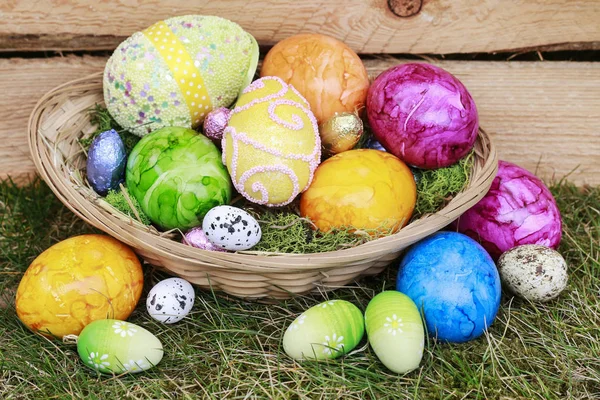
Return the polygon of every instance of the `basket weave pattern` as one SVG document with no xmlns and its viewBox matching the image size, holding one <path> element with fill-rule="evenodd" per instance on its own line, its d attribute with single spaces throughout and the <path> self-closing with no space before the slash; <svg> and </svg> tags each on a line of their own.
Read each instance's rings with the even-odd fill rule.
<svg viewBox="0 0 600 400">
<path fill-rule="evenodd" d="M 345 285 L 363 276 L 378 274 L 396 258 L 403 249 L 447 225 L 480 200 L 489 188 L 497 172 L 497 154 L 494 146 L 485 132 L 480 131 L 475 147 L 475 160 L 467 187 L 453 198 L 446 207 L 434 214 L 427 215 L 415 220 L 395 234 L 365 243 L 356 247 L 332 252 L 312 254 L 268 254 L 249 251 L 234 253 L 210 252 L 182 244 L 152 227 L 146 226 L 114 209 L 90 188 L 85 178 L 86 154 L 77 139 L 91 135 L 95 130 L 89 119 L 88 110 L 96 104 L 103 104 L 102 74 L 98 73 L 63 85 L 47 93 L 34 108 L 29 121 L 29 141 L 32 157 L 41 176 L 61 201 L 77 215 L 88 223 L 132 247 L 145 261 L 183 278 L 202 288 L 222 291 L 240 298 L 284 299 L 301 294 L 331 290 Z"/>
</svg>

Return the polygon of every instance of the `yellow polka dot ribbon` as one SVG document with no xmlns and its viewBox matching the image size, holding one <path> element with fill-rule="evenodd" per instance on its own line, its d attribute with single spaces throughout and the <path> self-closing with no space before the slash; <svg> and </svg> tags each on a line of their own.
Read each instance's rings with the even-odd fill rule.
<svg viewBox="0 0 600 400">
<path fill-rule="evenodd" d="M 164 21 L 159 21 L 142 32 L 154 45 L 163 59 L 167 64 L 175 79 L 188 106 L 192 123 L 192 127 L 197 127 L 212 108 L 212 104 L 201 74 L 194 62 L 181 42 Z"/>
</svg>

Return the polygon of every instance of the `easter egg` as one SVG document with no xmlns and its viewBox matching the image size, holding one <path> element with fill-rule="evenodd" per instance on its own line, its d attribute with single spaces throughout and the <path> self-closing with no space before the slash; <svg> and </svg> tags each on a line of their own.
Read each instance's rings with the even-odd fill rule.
<svg viewBox="0 0 600 400">
<path fill-rule="evenodd" d="M 316 121 L 305 99 L 292 87 L 276 77 L 266 77 L 255 81 L 244 90 L 231 114 L 228 126 L 225 130 L 222 141 L 223 161 L 227 166 L 235 187 L 240 194 L 252 202 L 269 206 L 282 206 L 291 203 L 297 195 L 305 190 L 312 180 L 314 172 L 320 161 L 321 153 L 321 145 Z"/>
<path fill-rule="evenodd" d="M 176 323 L 185 317 L 191 310 L 194 304 L 195 294 L 193 286 L 185 280 L 180 278 L 169 278 L 159 282 L 149 291 L 146 302 L 146 308 L 149 315 L 154 319 L 163 323 L 168 324 Z"/>
<path fill-rule="evenodd" d="M 352 149 L 359 141 L 363 133 L 363 124 L 358 114 L 345 112 L 343 113 L 335 114 L 319 127 L 322 145 L 326 154 L 331 155 Z"/>
<path fill-rule="evenodd" d="M 225 107 L 222 107 L 211 110 L 207 115 L 204 121 L 203 126 L 203 134 L 212 140 L 221 141 L 224 131 L 227 126 L 231 114 L 231 110 Z"/>
<path fill-rule="evenodd" d="M 277 76 L 296 88 L 308 101 L 319 123 L 323 123 L 337 112 L 353 112 L 360 111 L 364 106 L 369 84 L 369 78 L 366 70 L 359 56 L 344 43 L 336 39 L 322 34 L 310 33 L 291 36 L 277 43 L 266 55 L 260 71 L 261 77 L 270 76 Z"/>
<path fill-rule="evenodd" d="M 460 216 L 455 225 L 458 231 L 467 235 L 478 241 L 489 253 L 495 261 L 504 252 L 516 246 L 526 244 L 536 244 L 546 246 L 554 249 L 558 248 L 562 235 L 562 222 L 560 212 L 550 191 L 541 180 L 527 170 L 514 164 L 500 160 L 498 167 L 498 172 L 487 193 L 479 202 Z"/>
<path fill-rule="evenodd" d="M 116 190 L 125 179 L 125 169 L 127 157 L 124 144 L 118 133 L 113 129 L 101 133 L 92 140 L 88 153 L 86 173 L 88 181 L 95 192 L 103 196 L 107 195 L 109 190 Z"/>
<path fill-rule="evenodd" d="M 203 219 L 202 227 L 206 236 L 212 244 L 223 249 L 235 251 L 247 250 L 253 247 L 260 241 L 262 234 L 260 226 L 254 217 L 247 212 L 239 208 L 224 205 L 216 207 L 210 210 Z"/>
<path fill-rule="evenodd" d="M 445 167 L 453 164 L 468 154 L 474 145 L 478 130 L 478 115 L 474 101 L 464 85 L 455 77 L 446 71 L 436 66 L 423 63 L 407 63 L 390 68 L 378 76 L 369 89 L 367 99 L 367 117 L 372 130 L 378 141 L 390 152 L 409 164 L 419 168 L 430 169 Z"/>
<path fill-rule="evenodd" d="M 201 249 L 211 251 L 219 251 L 223 252 L 227 250 L 213 244 L 208 238 L 205 233 L 201 226 L 197 227 L 194 227 L 184 234 L 184 236 L 182 239 L 182 243 Z"/>
<path fill-rule="evenodd" d="M 497 263 L 500 276 L 503 283 L 509 290 L 518 296 L 528 300 L 543 302 L 556 298 L 567 286 L 568 277 L 566 260 L 557 251 L 545 246 L 532 244 L 515 246 L 501 255 Z"/>
<path fill-rule="evenodd" d="M 454 232 L 438 232 L 418 242 L 409 249 L 401 260 L 397 280 L 397 290 L 409 296 L 423 312 L 428 331 L 432 335 L 443 341 L 460 343 L 479 337 L 493 322 L 498 311 L 501 297 L 501 282 L 494 262 L 484 249 L 472 239 L 462 234 Z"/>
<path fill-rule="evenodd" d="M 362 312 L 352 303 L 342 300 L 329 300 L 308 309 L 293 321 L 284 334 L 283 341 L 284 350 L 288 356 L 296 360 L 315 359 L 313 360 L 332 359 L 348 353 L 360 342 L 364 333 L 364 318 Z"/>
<path fill-rule="evenodd" d="M 77 334 L 90 322 L 108 317 L 125 320 L 134 309 L 142 293 L 143 277 L 141 265 L 135 253 L 127 246 L 109 236 L 91 234 L 72 237 L 55 244 L 44 251 L 32 262 L 21 280 L 16 295 L 16 311 L 21 322 L 33 331 L 52 337 L 61 338 L 66 335 Z"/>
<path fill-rule="evenodd" d="M 214 108 L 230 106 L 234 102 L 241 90 L 251 82 L 257 67 L 259 50 L 255 39 L 234 22 L 215 16 L 185 15 L 160 21 L 140 32 L 135 33 L 119 45 L 107 62 L 104 73 L 103 86 L 105 103 L 109 112 L 119 125 L 140 136 L 166 126 L 178 126 L 188 128 L 200 127 L 207 113 Z"/>
<path fill-rule="evenodd" d="M 155 223 L 165 229 L 187 229 L 201 224 L 202 217 L 212 208 L 230 201 L 232 191 L 230 178 L 221 160 L 221 154 L 211 140 L 190 129 L 178 127 L 166 127 L 151 133 L 138 142 L 129 156 L 126 171 L 127 189 L 138 201 L 144 213 Z"/>
<path fill-rule="evenodd" d="M 416 200 L 416 185 L 410 169 L 398 158 L 386 152 L 368 149 L 356 149 L 338 154 L 324 161 L 317 169 L 313 182 L 301 197 L 300 210 L 301 216 L 309 218 L 321 231 L 328 231 L 333 228 L 353 227 L 359 229 L 377 229 L 382 233 L 395 232 L 408 223 L 412 214 Z"/>
<path fill-rule="evenodd" d="M 152 333 L 137 325 L 124 321 L 112 319 L 105 319 L 92 322 L 82 330 L 77 340 L 77 351 L 84 364 L 90 368 L 99 372 L 109 374 L 138 373 L 149 369 L 158 364 L 163 356 L 163 348 L 161 343 Z"/>
<path fill-rule="evenodd" d="M 405 294 L 395 291 L 385 291 L 375 296 L 369 303 L 365 312 L 365 325 L 370 345 L 381 362 L 392 371 L 398 373 L 407 373 L 419 367 L 423 354 L 425 337 L 421 316 L 414 302 Z"/>
</svg>

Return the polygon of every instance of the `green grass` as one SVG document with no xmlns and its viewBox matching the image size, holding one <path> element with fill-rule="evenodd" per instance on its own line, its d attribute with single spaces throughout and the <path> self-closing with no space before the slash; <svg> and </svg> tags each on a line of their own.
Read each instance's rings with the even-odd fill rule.
<svg viewBox="0 0 600 400">
<path fill-rule="evenodd" d="M 96 231 L 82 222 L 57 200 L 49 189 L 39 182 L 23 188 L 4 181 L 0 186 L 0 399 L 38 398 L 49 399 L 85 398 L 90 399 L 162 398 L 230 398 L 463 399 L 588 399 L 600 397 L 600 188 L 578 189 L 566 183 L 551 187 L 563 214 L 564 236 L 560 250 L 570 265 L 570 285 L 558 299 L 546 304 L 533 304 L 504 295 L 498 317 L 486 335 L 474 341 L 463 344 L 441 344 L 429 339 L 420 369 L 404 376 L 391 373 L 378 361 L 364 339 L 353 353 L 335 361 L 297 363 L 286 357 L 281 344 L 283 332 L 295 317 L 308 307 L 323 301 L 322 297 L 304 297 L 272 305 L 243 302 L 198 290 L 195 307 L 188 318 L 172 326 L 161 325 L 145 315 L 145 297 L 129 320 L 155 333 L 164 345 L 165 355 L 158 367 L 139 375 L 118 377 L 100 376 L 81 363 L 73 346 L 49 341 L 31 333 L 19 323 L 14 308 L 14 290 L 27 266 L 40 252 L 58 241 L 77 234 Z M 329 293 L 329 297 L 350 300 L 364 311 L 369 300 L 380 290 L 394 288 L 396 267 L 392 266 L 379 276 L 363 280 L 354 286 Z M 144 296 L 152 285 L 165 276 L 146 266 Z"/>
</svg>

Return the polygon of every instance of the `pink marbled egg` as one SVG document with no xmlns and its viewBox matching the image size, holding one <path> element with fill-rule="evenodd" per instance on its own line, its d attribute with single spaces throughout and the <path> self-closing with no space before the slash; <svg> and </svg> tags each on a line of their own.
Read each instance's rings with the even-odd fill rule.
<svg viewBox="0 0 600 400">
<path fill-rule="evenodd" d="M 495 260 L 504 252 L 518 245 L 531 244 L 537 244 L 556 249 L 560 242 L 562 234 L 562 223 L 560 213 L 555 200 L 550 191 L 539 178 L 523 168 L 505 161 L 500 161 L 498 173 L 485 197 L 473 207 L 463 214 L 455 225 L 459 231 L 479 241 Z"/>
</svg>

